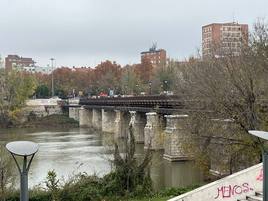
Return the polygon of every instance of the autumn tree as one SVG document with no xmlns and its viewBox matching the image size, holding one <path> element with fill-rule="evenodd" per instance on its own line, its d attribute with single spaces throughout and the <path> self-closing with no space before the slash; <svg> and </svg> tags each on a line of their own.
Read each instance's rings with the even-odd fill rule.
<svg viewBox="0 0 268 201">
<path fill-rule="evenodd" d="M 121 91 L 120 85 L 121 73 L 121 66 L 116 63 L 117 62 L 113 62 L 106 60 L 108 61 L 103 62 L 95 67 L 93 74 L 93 79 L 92 87 L 95 93 L 97 94 L 101 92 L 108 92 L 109 89 L 113 89 L 117 93 Z"/>
<path fill-rule="evenodd" d="M 70 68 L 64 67 L 66 68 L 60 68 L 54 71 L 54 76 L 55 88 L 58 92 L 62 91 L 62 93 L 66 96 L 74 91 L 76 92 L 81 91 L 85 92 L 89 89 L 88 88 L 91 83 L 91 69 L 89 68 Z"/>
<path fill-rule="evenodd" d="M 19 116 L 21 111 L 21 109 L 24 105 L 26 100 L 27 99 L 33 95 L 36 87 L 36 81 L 32 75 L 23 73 L 24 72 L 12 71 L 7 71 L 1 70 L 0 73 L 0 120 L 1 124 L 6 126 L 15 122 L 19 120 Z"/>
<path fill-rule="evenodd" d="M 121 83 L 121 87 L 123 94 L 137 94 L 140 89 L 140 91 L 143 90 L 140 86 L 142 86 L 142 83 L 137 74 L 136 74 L 133 66 L 127 65 L 129 66 L 125 66 L 122 70 Z"/>
<path fill-rule="evenodd" d="M 151 63 L 148 59 L 143 59 L 140 64 L 136 64 L 134 67 L 134 70 L 136 74 L 139 78 L 143 84 L 147 84 L 152 78 L 153 74 L 153 67 Z"/>
</svg>

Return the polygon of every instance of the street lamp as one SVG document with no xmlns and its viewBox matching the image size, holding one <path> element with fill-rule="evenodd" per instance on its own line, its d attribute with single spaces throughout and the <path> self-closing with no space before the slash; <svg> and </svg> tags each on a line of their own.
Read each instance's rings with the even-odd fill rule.
<svg viewBox="0 0 268 201">
<path fill-rule="evenodd" d="M 35 154 L 38 150 L 39 146 L 36 143 L 28 141 L 13 141 L 15 142 L 11 142 L 6 145 L 7 150 L 10 152 L 13 158 L 14 159 L 20 174 L 20 186 L 21 190 L 20 195 L 20 201 L 29 201 L 28 184 L 28 174 L 30 167 L 31 164 Z M 23 165 L 21 169 L 15 156 L 19 156 L 23 157 Z M 32 156 L 31 157 L 28 163 L 27 162 L 27 158 L 28 156 Z"/>
<path fill-rule="evenodd" d="M 167 91 L 167 87 L 168 81 L 166 80 L 164 80 L 164 91 Z"/>
<path fill-rule="evenodd" d="M 149 93 L 151 96 L 151 91 L 152 83 L 153 82 L 149 81 Z"/>
<path fill-rule="evenodd" d="M 261 146 L 262 152 L 263 170 L 263 201 L 268 201 L 268 169 L 268 148 L 266 147 L 262 144 Z M 249 130 L 248 133 L 259 138 L 264 140 L 268 140 L 268 132 L 263 131 Z"/>
<path fill-rule="evenodd" d="M 139 95 L 139 88 L 138 90 L 139 85 L 137 83 L 136 86 L 136 94 Z"/>
<path fill-rule="evenodd" d="M 52 74 L 51 72 L 52 76 L 51 74 L 52 78 L 52 84 L 51 82 L 52 86 L 52 98 L 54 95 L 54 81 L 53 70 L 54 70 L 53 66 L 54 68 L 53 63 L 55 59 L 53 58 L 49 59 L 51 60 L 51 64 Z"/>
</svg>

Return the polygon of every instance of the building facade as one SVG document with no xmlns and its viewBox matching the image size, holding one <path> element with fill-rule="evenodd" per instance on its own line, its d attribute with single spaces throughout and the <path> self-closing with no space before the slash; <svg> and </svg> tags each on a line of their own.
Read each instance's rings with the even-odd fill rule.
<svg viewBox="0 0 268 201">
<path fill-rule="evenodd" d="M 236 56 L 240 55 L 242 46 L 246 44 L 248 44 L 248 25 L 246 24 L 240 24 L 233 22 L 231 23 L 215 23 L 203 26 L 202 29 L 202 52 L 203 58 L 211 56 L 217 57 L 221 57 L 227 54 L 231 54 L 235 56 Z"/>
<path fill-rule="evenodd" d="M 141 52 L 141 62 L 145 60 L 146 60 L 150 61 L 153 67 L 165 66 L 167 61 L 167 55 L 165 50 L 163 49 L 158 49 L 157 50 L 156 45 L 155 45 L 147 51 Z"/>
<path fill-rule="evenodd" d="M 31 58 L 27 58 L 21 57 L 17 55 L 8 55 L 5 59 L 5 69 L 10 70 L 13 68 L 20 68 L 29 67 L 33 67 L 35 64 L 34 60 Z"/>
<path fill-rule="evenodd" d="M 54 68 L 50 66 L 42 67 L 44 66 L 29 66 L 21 68 L 20 69 L 20 70 L 31 73 L 38 73 L 47 74 L 51 74 L 53 70 L 55 70 L 56 67 Z"/>
</svg>

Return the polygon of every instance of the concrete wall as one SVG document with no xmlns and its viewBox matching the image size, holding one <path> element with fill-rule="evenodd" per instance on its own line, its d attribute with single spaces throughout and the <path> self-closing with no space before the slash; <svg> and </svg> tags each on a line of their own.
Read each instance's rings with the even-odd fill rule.
<svg viewBox="0 0 268 201">
<path fill-rule="evenodd" d="M 92 109 L 87 109 L 82 107 L 82 108 L 79 109 L 79 123 L 80 127 L 91 127 L 92 125 Z"/>
<path fill-rule="evenodd" d="M 156 150 L 163 149 L 164 139 L 163 130 L 162 126 L 163 126 L 160 116 L 156 113 L 154 112 L 150 112 L 152 113 L 146 113 L 147 118 L 147 122 L 145 127 L 144 130 L 144 136 L 145 140 L 144 142 L 144 146 L 146 149 L 148 148 Z"/>
<path fill-rule="evenodd" d="M 143 113 L 134 111 L 130 111 L 131 118 L 130 119 L 130 124 L 131 124 L 133 129 L 133 133 L 135 138 L 136 143 L 144 143 L 144 130 L 146 123 L 146 115 Z"/>
<path fill-rule="evenodd" d="M 26 107 L 24 108 L 24 112 L 25 116 L 28 116 L 29 114 L 33 114 L 37 116 L 38 117 L 42 117 L 55 114 L 61 114 L 63 113 L 62 108 L 58 105 L 58 101 L 62 100 L 58 98 L 52 98 L 50 99 L 35 99 L 27 100 L 26 103 Z"/>
<path fill-rule="evenodd" d="M 29 106 L 47 106 L 58 105 L 58 101 L 63 100 L 59 98 L 51 98 L 49 99 L 31 99 L 26 101 L 26 105 Z"/>
<path fill-rule="evenodd" d="M 116 113 L 112 110 L 106 110 L 102 109 L 102 131 L 105 132 L 114 133 L 115 129 L 115 121 Z"/>
<path fill-rule="evenodd" d="M 28 114 L 33 114 L 37 116 L 38 117 L 43 117 L 55 114 L 62 114 L 63 112 L 61 107 L 57 105 L 51 105 L 47 106 L 43 105 L 34 105 L 32 106 L 28 106 L 24 108 L 25 117 L 26 116 L 30 115 Z"/>
<path fill-rule="evenodd" d="M 69 118 L 72 118 L 76 120 L 77 121 L 79 121 L 79 112 L 80 108 L 78 107 L 69 107 Z"/>
<path fill-rule="evenodd" d="M 192 191 L 177 197 L 173 198 L 167 201 L 236 201 L 239 199 L 244 199 L 248 195 L 254 195 L 256 191 L 262 191 L 262 163 L 254 166 L 234 174 L 209 184 L 196 189 Z"/>
<path fill-rule="evenodd" d="M 184 147 L 187 142 L 187 141 L 191 140 L 190 136 L 185 127 L 186 121 L 187 121 L 188 115 L 165 115 L 166 120 L 166 124 L 164 142 L 164 150 L 165 148 L 164 158 L 171 161 L 182 160 L 187 160 L 188 158 L 187 152 Z"/>
<path fill-rule="evenodd" d="M 101 129 L 102 127 L 102 110 L 100 109 L 93 109 L 92 112 L 92 126 L 97 129 Z"/>
<path fill-rule="evenodd" d="M 116 115 L 115 118 L 114 131 L 115 135 L 115 139 L 122 138 L 126 137 L 127 136 L 129 131 L 128 130 L 130 119 L 129 115 L 130 116 L 128 112 L 121 111 L 119 110 L 115 110 Z"/>
</svg>

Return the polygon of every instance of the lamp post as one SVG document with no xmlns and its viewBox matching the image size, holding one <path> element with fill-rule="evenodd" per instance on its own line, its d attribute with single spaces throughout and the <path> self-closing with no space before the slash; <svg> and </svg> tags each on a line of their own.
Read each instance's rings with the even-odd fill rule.
<svg viewBox="0 0 268 201">
<path fill-rule="evenodd" d="M 149 81 L 149 93 L 151 96 L 151 91 L 152 83 L 153 82 Z"/>
<path fill-rule="evenodd" d="M 168 81 L 166 80 L 164 80 L 164 91 L 167 91 L 167 87 Z"/>
<path fill-rule="evenodd" d="M 262 143 L 261 147 L 262 151 L 263 170 L 263 201 L 268 201 L 268 169 L 268 147 L 265 147 Z M 264 140 L 268 140 L 268 132 L 262 131 L 251 130 L 247 131 L 252 135 Z"/>
<path fill-rule="evenodd" d="M 20 174 L 20 186 L 21 190 L 20 195 L 20 201 L 29 201 L 28 184 L 28 174 L 30 167 L 31 164 L 35 154 L 38 150 L 39 146 L 36 143 L 28 141 L 13 141 L 15 142 L 11 142 L 6 145 L 7 150 L 10 152 L 15 162 Z M 20 166 L 15 156 L 19 156 L 23 157 L 23 162 L 22 169 Z M 28 163 L 27 162 L 27 157 L 29 156 L 31 157 Z"/>
<path fill-rule="evenodd" d="M 138 90 L 139 85 L 137 83 L 136 86 L 136 95 L 139 95 L 139 88 Z"/>
<path fill-rule="evenodd" d="M 51 72 L 52 76 L 51 74 L 52 78 L 52 82 L 51 80 L 52 88 L 52 90 L 51 88 L 52 92 L 52 98 L 54 95 L 54 75 L 53 77 L 54 65 L 53 67 L 54 63 L 54 60 L 56 59 L 52 58 L 49 60 L 51 60 L 51 64 L 52 74 Z"/>
</svg>

